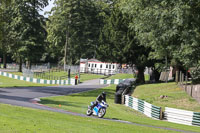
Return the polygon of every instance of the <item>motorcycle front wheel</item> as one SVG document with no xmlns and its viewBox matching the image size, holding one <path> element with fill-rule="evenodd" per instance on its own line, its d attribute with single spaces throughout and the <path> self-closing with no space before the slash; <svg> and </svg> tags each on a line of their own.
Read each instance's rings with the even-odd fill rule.
<svg viewBox="0 0 200 133">
<path fill-rule="evenodd" d="M 92 110 L 90 109 L 89 108 L 86 112 L 87 117 L 88 116 L 92 115 Z"/>
<path fill-rule="evenodd" d="M 105 115 L 106 111 L 106 109 L 104 108 L 100 108 L 98 112 L 98 117 L 101 118 Z"/>
</svg>

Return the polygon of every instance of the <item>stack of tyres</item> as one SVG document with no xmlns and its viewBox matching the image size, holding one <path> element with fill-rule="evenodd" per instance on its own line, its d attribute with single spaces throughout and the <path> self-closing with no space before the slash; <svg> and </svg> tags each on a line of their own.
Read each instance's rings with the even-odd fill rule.
<svg viewBox="0 0 200 133">
<path fill-rule="evenodd" d="M 117 85 L 116 87 L 115 100 L 114 102 L 117 104 L 121 104 L 122 102 L 122 93 L 124 92 L 126 93 L 123 95 L 129 94 L 131 91 L 131 89 L 136 80 L 134 79 L 127 79 Z M 129 89 L 125 92 L 125 91 L 127 88 Z"/>
</svg>

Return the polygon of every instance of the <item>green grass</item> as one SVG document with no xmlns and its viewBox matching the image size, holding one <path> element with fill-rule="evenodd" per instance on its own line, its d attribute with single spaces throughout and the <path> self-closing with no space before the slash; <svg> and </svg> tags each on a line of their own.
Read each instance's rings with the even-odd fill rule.
<svg viewBox="0 0 200 133">
<path fill-rule="evenodd" d="M 120 74 L 113 75 L 107 78 L 108 79 L 123 79 L 134 78 L 134 75 L 132 74 L 124 74 L 118 73 Z M 144 77 L 145 75 L 145 81 L 148 81 L 149 79 L 149 75 L 145 74 Z"/>
<path fill-rule="evenodd" d="M 148 84 L 137 86 L 135 90 L 134 91 L 133 96 L 146 101 L 152 104 L 162 107 L 169 107 L 182 109 L 189 110 L 193 111 L 200 112 L 200 104 L 195 100 L 191 97 L 183 90 L 177 85 L 173 82 L 171 83 L 166 83 L 152 84 Z M 163 95 L 167 96 L 167 98 L 165 98 L 161 99 L 160 96 Z"/>
<path fill-rule="evenodd" d="M 36 78 L 49 79 L 48 76 L 54 76 L 58 78 L 59 80 L 59 77 L 63 76 L 67 76 L 67 77 L 63 78 L 62 79 L 62 80 L 66 80 L 68 79 L 68 73 L 69 72 L 59 71 L 61 72 L 57 72 L 49 73 L 47 72 L 42 76 L 43 75 L 39 76 L 34 75 L 34 78 Z M 87 74 L 81 73 L 80 76 L 81 80 L 80 78 L 80 81 L 83 82 L 87 80 L 97 79 L 105 77 L 104 75 L 91 74 Z M 22 76 L 23 75 L 22 72 L 10 72 L 13 74 Z M 75 74 L 71 74 L 71 78 L 75 78 Z"/>
<path fill-rule="evenodd" d="M 102 78 L 106 77 L 104 75 L 90 74 L 81 73 L 80 77 L 80 81 L 83 82 L 89 80 Z M 41 76 L 38 76 L 34 75 L 34 78 L 36 78 L 49 79 L 46 77 L 50 76 L 54 76 L 58 77 L 62 76 L 66 76 L 68 75 L 68 73 L 63 71 L 59 71 L 61 72 L 56 72 L 50 73 L 46 72 L 45 75 Z M 133 74 L 115 74 L 117 75 L 113 75 L 105 79 L 124 79 L 133 78 Z M 13 74 L 22 76 L 23 74 L 20 72 L 10 72 Z M 149 75 L 145 75 L 145 81 L 148 81 L 149 79 Z M 71 74 L 71 78 L 75 78 L 75 74 Z M 67 77 L 65 78 L 63 78 L 64 81 L 64 79 L 67 80 Z"/>
<path fill-rule="evenodd" d="M 0 104 L 0 132 L 3 133 L 13 133 L 17 132 L 24 133 L 36 133 L 34 132 L 40 133 L 44 133 L 48 132 L 53 133 L 61 133 L 66 132 L 66 133 L 70 132 L 77 133 L 83 133 L 94 132 L 96 133 L 101 132 L 121 133 L 132 132 L 136 133 L 140 132 L 141 133 L 145 132 L 152 133 L 158 132 L 158 133 L 162 132 L 163 133 L 173 132 L 174 131 L 170 131 L 148 127 L 143 127 L 127 124 L 109 121 L 101 119 L 86 118 L 82 117 L 69 115 L 65 114 L 57 113 L 46 111 L 26 108 L 22 107 L 18 107 L 9 105 Z"/>
<path fill-rule="evenodd" d="M 133 74 L 124 74 L 118 73 L 120 74 L 113 75 L 107 78 L 108 79 L 124 79 L 133 78 Z"/>
<path fill-rule="evenodd" d="M 9 73 L 16 75 L 23 76 L 23 73 L 21 72 L 6 72 Z"/>
<path fill-rule="evenodd" d="M 44 104 L 48 106 L 55 107 L 59 108 L 59 104 L 61 104 L 61 108 L 65 110 L 76 112 L 80 113 L 85 114 L 85 113 L 87 109 L 87 105 L 89 105 L 91 101 L 94 101 L 98 95 L 99 94 L 103 91 L 105 91 L 107 94 L 107 101 L 110 106 L 109 107 L 105 116 L 105 118 L 116 119 L 134 122 L 137 123 L 150 125 L 168 127 L 175 128 L 179 129 L 195 131 L 199 131 L 200 129 L 199 127 L 189 126 L 171 123 L 164 121 L 155 120 L 147 117 L 140 113 L 135 111 L 132 109 L 123 105 L 114 104 L 115 85 L 111 85 L 111 86 L 101 89 L 93 91 L 86 92 L 67 96 L 60 96 L 56 97 L 42 98 L 42 99 L 41 103 Z"/>
<path fill-rule="evenodd" d="M 2 76 L 0 76 L 0 87 L 24 87 L 39 86 L 55 86 L 57 85 L 53 85 L 41 84 L 33 83 L 19 80 L 6 77 Z"/>
<path fill-rule="evenodd" d="M 81 82 L 83 82 L 89 80 L 95 79 L 104 78 L 105 76 L 104 75 L 90 74 L 81 74 L 80 76 Z"/>
</svg>

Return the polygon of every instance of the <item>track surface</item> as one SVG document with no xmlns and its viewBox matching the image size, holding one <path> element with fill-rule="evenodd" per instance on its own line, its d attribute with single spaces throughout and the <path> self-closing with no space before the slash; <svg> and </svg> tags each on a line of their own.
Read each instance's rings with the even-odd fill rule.
<svg viewBox="0 0 200 133">
<path fill-rule="evenodd" d="M 38 109 L 45 110 L 62 113 L 79 116 L 84 117 L 88 117 L 85 115 L 67 111 L 60 109 L 48 107 L 37 103 L 37 98 L 44 97 L 54 96 L 65 95 L 87 91 L 94 90 L 100 88 L 106 87 L 108 85 L 99 85 L 99 80 L 91 80 L 86 82 L 85 82 L 82 84 L 74 86 L 68 86 L 40 87 L 26 87 L 6 88 L 0 88 L 0 103 L 10 104 L 13 105 L 26 107 Z M 134 125 L 141 126 L 156 128 L 174 131 L 188 133 L 195 133 L 193 132 L 176 129 L 161 127 L 154 126 L 141 124 L 134 123 L 126 121 L 115 120 L 111 119 L 103 119 L 106 120 L 118 122 L 130 124 Z M 93 117 L 91 118 L 95 118 L 97 117 Z"/>
<path fill-rule="evenodd" d="M 41 97 L 45 97 L 63 95 L 68 95 L 73 93 L 77 93 L 87 91 L 94 90 L 100 88 L 106 87 L 106 85 L 99 85 L 99 80 L 92 80 L 82 84 L 74 86 L 60 86 L 42 87 L 24 87 L 6 88 L 0 88 L 0 102 L 3 103 L 14 105 L 22 106 L 26 107 L 39 108 L 41 107 L 37 107 L 32 103 L 32 99 Z"/>
</svg>

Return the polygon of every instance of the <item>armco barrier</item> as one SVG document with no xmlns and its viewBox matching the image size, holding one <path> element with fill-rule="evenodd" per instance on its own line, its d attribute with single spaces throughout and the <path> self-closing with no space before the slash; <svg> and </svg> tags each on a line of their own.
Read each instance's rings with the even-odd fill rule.
<svg viewBox="0 0 200 133">
<path fill-rule="evenodd" d="M 158 107 L 144 101 L 127 95 L 125 95 L 125 105 L 134 109 L 135 110 L 140 112 L 144 114 L 149 117 L 157 119 L 162 119 L 162 111 L 161 107 Z"/>
<path fill-rule="evenodd" d="M 164 117 L 165 119 L 170 122 L 181 124 L 189 125 L 193 125 L 200 126 L 200 112 L 196 112 L 188 111 L 177 109 L 167 107 L 165 108 Z"/>
<path fill-rule="evenodd" d="M 51 84 L 66 85 L 75 85 L 75 79 L 63 80 L 50 80 L 40 79 L 28 77 L 21 76 L 12 74 L 11 73 L 3 72 L 0 71 L 0 75 L 3 76 L 11 78 L 25 81 L 30 82 L 44 84 Z"/>
<path fill-rule="evenodd" d="M 126 79 L 107 79 L 109 80 L 100 79 L 100 84 L 116 84 L 116 85 L 125 80 Z"/>
</svg>

